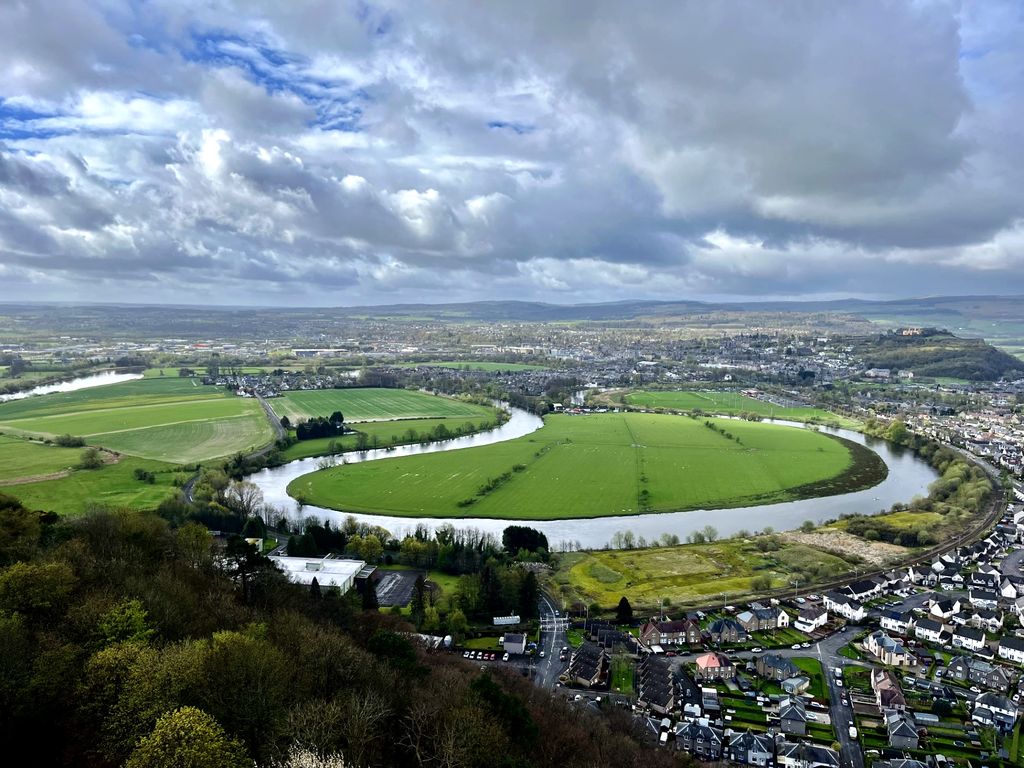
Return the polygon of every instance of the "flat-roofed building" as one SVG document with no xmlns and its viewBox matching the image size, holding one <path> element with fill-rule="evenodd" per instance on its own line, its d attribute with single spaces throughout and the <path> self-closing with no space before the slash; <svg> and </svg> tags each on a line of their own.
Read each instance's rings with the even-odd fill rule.
<svg viewBox="0 0 1024 768">
<path fill-rule="evenodd" d="M 315 578 L 320 588 L 337 588 L 343 593 L 348 592 L 354 585 L 356 578 L 367 565 L 364 561 L 332 558 L 312 558 L 281 556 L 270 556 L 269 559 L 293 582 L 310 586 Z"/>
</svg>

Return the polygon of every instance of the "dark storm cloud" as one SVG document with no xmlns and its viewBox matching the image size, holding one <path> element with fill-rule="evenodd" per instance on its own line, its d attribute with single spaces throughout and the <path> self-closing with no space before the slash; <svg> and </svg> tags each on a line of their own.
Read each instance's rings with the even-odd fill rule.
<svg viewBox="0 0 1024 768">
<path fill-rule="evenodd" d="M 341 303 L 498 297 L 575 301 L 625 298 L 1024 291 L 1024 161 L 1021 156 L 1023 23 L 1014 3 L 886 2 L 680 2 L 629 7 L 607 0 L 571 6 L 544 2 L 321 3 L 54 1 L 8 3 L 0 16 L 0 276 L 44 297 L 77 297 L 86 285 L 92 298 L 182 301 L 208 293 L 219 300 Z"/>
</svg>

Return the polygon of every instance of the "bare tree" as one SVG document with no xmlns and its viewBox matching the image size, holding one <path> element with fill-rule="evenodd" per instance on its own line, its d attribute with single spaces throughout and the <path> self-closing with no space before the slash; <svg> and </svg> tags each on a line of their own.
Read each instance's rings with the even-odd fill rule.
<svg viewBox="0 0 1024 768">
<path fill-rule="evenodd" d="M 246 518 L 260 513 L 264 502 L 263 492 L 257 485 L 248 481 L 232 481 L 224 492 L 225 504 L 242 516 Z"/>
</svg>

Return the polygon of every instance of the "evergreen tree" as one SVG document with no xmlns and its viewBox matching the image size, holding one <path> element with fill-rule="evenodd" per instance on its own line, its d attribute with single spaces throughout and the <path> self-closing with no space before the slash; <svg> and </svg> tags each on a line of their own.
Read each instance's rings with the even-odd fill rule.
<svg viewBox="0 0 1024 768">
<path fill-rule="evenodd" d="M 616 611 L 616 621 L 620 624 L 628 624 L 632 622 L 633 618 L 633 611 L 631 605 L 626 597 L 622 596 L 618 604 Z"/>
</svg>

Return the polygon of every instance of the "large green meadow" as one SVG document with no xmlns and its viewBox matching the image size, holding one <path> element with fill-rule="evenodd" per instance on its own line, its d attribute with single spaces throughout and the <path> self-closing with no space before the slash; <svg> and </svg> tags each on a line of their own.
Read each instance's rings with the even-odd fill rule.
<svg viewBox="0 0 1024 768">
<path fill-rule="evenodd" d="M 580 416 L 550 415 L 542 429 L 523 438 L 484 447 L 338 467 L 300 477 L 289 486 L 290 494 L 307 502 L 342 510 L 419 517 L 482 517 L 510 519 L 547 519 L 582 518 L 704 508 L 723 508 L 789 500 L 807 495 L 810 484 L 822 485 L 843 474 L 854 462 L 846 444 L 814 431 L 769 424 L 728 420 L 705 420 L 671 415 L 612 413 Z"/>
<path fill-rule="evenodd" d="M 355 422 L 415 418 L 446 417 L 471 417 L 479 419 L 494 416 L 491 409 L 472 403 L 412 390 L 368 388 L 345 388 L 341 389 L 307 390 L 287 392 L 269 401 L 275 413 L 280 417 L 286 416 L 293 422 L 299 419 L 320 416 L 328 416 L 335 411 L 341 411 L 347 422 Z"/>
<path fill-rule="evenodd" d="M 90 444 L 137 457 L 186 464 L 224 457 L 268 443 L 273 435 L 264 413 L 256 400 L 239 398 L 217 388 L 203 386 L 193 379 L 175 377 L 147 379 L 8 402 L 0 404 L 0 430 L 14 434 L 51 438 L 64 434 L 80 435 Z"/>
<path fill-rule="evenodd" d="M 709 413 L 732 415 L 743 413 L 753 413 L 763 417 L 799 421 L 841 422 L 845 427 L 851 421 L 822 409 L 811 407 L 780 407 L 756 398 L 749 397 L 737 391 L 710 391 L 686 390 L 666 391 L 650 390 L 631 392 L 624 396 L 624 402 L 628 405 L 645 408 L 662 408 L 671 410 L 688 411 L 700 410 Z"/>
</svg>

